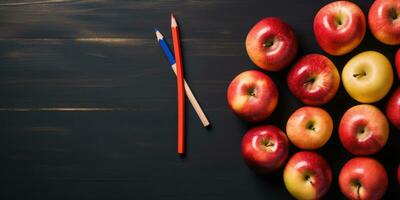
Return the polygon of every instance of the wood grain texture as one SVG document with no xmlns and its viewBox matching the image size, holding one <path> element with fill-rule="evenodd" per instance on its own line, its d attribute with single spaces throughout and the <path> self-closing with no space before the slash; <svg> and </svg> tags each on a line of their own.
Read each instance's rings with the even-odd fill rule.
<svg viewBox="0 0 400 200">
<path fill-rule="evenodd" d="M 226 89 L 233 77 L 244 70 L 257 69 L 247 57 L 244 42 L 247 32 L 254 23 L 266 16 L 277 16 L 289 23 L 294 29 L 299 38 L 301 47 L 299 56 L 309 53 L 323 53 L 313 37 L 312 26 L 313 17 L 317 10 L 329 1 L 289 0 L 251 0 L 247 1 L 231 0 L 140 0 L 136 1 L 116 0 L 0 0 L 0 199 L 235 199 L 291 199 L 284 189 L 281 172 L 265 176 L 257 175 L 247 168 L 241 158 L 240 149 L 241 138 L 247 129 L 254 126 L 238 120 L 228 108 L 226 101 Z M 187 156 L 182 158 L 175 155 L 176 141 L 176 79 L 154 37 L 153 28 L 157 27 L 165 34 L 167 41 L 171 44 L 169 17 L 171 12 L 175 13 L 180 22 L 186 79 L 213 125 L 208 129 L 203 128 L 192 108 L 187 103 Z M 337 184 L 337 176 L 342 165 L 353 156 L 343 149 L 337 136 L 337 128 L 340 117 L 348 108 L 356 104 L 341 87 L 333 101 L 323 107 L 331 113 L 334 119 L 335 127 L 333 136 L 326 146 L 317 151 L 327 158 L 333 170 L 334 178 L 332 187 L 325 199 L 343 199 Z M 399 161 L 400 133 L 392 127 L 389 142 L 381 152 L 373 156 L 383 163 L 390 176 L 389 189 L 384 199 L 400 199 L 399 189 L 395 177 L 395 171 Z M 277 73 L 268 73 L 278 85 L 280 100 L 277 110 L 264 124 L 275 124 L 283 129 L 290 114 L 302 104 L 289 93 L 286 84 L 287 70 Z M 330 56 L 340 71 L 351 57 L 365 50 L 377 50 L 388 56 L 392 62 L 397 46 L 391 47 L 381 44 L 368 32 L 363 44 L 348 55 L 337 57 Z M 366 13 L 372 1 L 356 1 Z M 383 109 L 387 98 L 375 104 Z M 290 147 L 291 154 L 299 150 L 294 147 Z M 396 78 L 394 88 L 400 85 Z"/>
</svg>

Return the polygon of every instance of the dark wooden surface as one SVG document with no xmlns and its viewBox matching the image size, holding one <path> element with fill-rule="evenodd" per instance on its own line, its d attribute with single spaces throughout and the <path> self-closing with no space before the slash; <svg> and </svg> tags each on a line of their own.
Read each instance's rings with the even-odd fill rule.
<svg viewBox="0 0 400 200">
<path fill-rule="evenodd" d="M 244 70 L 257 69 L 247 56 L 243 45 L 247 32 L 254 23 L 266 16 L 277 16 L 289 23 L 295 30 L 301 45 L 299 56 L 309 53 L 323 53 L 313 37 L 312 28 L 313 18 L 318 9 L 330 1 L 292 0 L 251 0 L 245 1 L 231 0 L 209 1 L 193 0 L 177 1 L 69 0 L 0 0 L 0 199 L 240 199 L 291 199 L 282 182 L 282 171 L 264 176 L 257 175 L 247 168 L 241 158 L 240 149 L 241 136 L 252 126 L 237 119 L 226 106 L 226 88 L 233 77 Z M 187 156 L 182 158 L 176 154 L 176 80 L 154 37 L 153 28 L 158 27 L 170 42 L 170 12 L 175 12 L 182 28 L 186 77 L 212 123 L 211 129 L 204 129 L 190 106 L 187 113 Z M 342 165 L 353 156 L 343 149 L 337 137 L 337 125 L 344 111 L 357 103 L 349 97 L 341 86 L 340 91 L 331 103 L 324 106 L 334 118 L 335 130 L 329 143 L 318 151 L 328 160 L 333 170 L 334 178 L 331 189 L 325 199 L 342 199 L 337 183 L 337 176 Z M 390 177 L 388 190 L 385 199 L 400 199 L 399 189 L 395 177 L 396 168 L 399 162 L 400 145 L 400 133 L 392 127 L 388 144 L 381 152 L 373 156 L 383 163 Z M 285 81 L 287 70 L 277 73 L 268 73 L 279 86 L 280 98 L 278 107 L 273 116 L 261 124 L 274 124 L 284 129 L 286 121 L 292 112 L 302 104 L 289 93 Z M 372 37 L 369 31 L 362 45 L 348 55 L 337 57 L 329 56 L 340 70 L 351 57 L 364 50 L 376 50 L 386 54 L 392 62 L 397 47 L 385 46 Z M 372 0 L 357 2 L 366 13 Z M 387 98 L 375 104 L 383 108 Z M 400 84 L 396 77 L 394 88 Z M 292 146 L 291 153 L 299 151 Z"/>
</svg>

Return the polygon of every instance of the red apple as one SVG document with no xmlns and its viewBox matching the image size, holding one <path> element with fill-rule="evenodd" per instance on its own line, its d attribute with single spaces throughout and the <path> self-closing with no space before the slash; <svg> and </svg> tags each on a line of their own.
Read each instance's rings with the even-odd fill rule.
<svg viewBox="0 0 400 200">
<path fill-rule="evenodd" d="M 349 160 L 343 167 L 339 175 L 339 185 L 342 192 L 348 199 L 357 200 L 365 199 L 372 200 L 380 200 L 383 196 L 387 188 L 388 184 L 388 179 L 387 174 L 385 169 L 379 162 L 374 159 L 365 157 L 359 157 Z"/>
<path fill-rule="evenodd" d="M 308 105 L 321 105 L 326 103 L 332 99 L 335 95 L 339 87 L 340 80 L 340 76 L 336 67 L 332 61 L 328 58 L 322 55 L 318 54 L 310 54 L 301 58 L 290 70 L 288 74 L 287 82 L 289 89 L 295 97 L 297 97 L 299 100 Z"/>
<path fill-rule="evenodd" d="M 323 157 L 316 153 L 307 151 L 303 151 L 297 153 L 292 156 L 286 165 L 283 173 L 284 181 L 286 187 L 289 192 L 297 199 L 319 199 L 325 195 L 329 189 L 332 181 L 332 172 L 330 167 L 327 161 Z"/>
<path fill-rule="evenodd" d="M 369 26 L 373 35 L 380 41 L 388 45 L 396 45 L 400 44 L 400 0 L 376 0 L 372 5 L 369 10 L 368 17 Z"/>
<path fill-rule="evenodd" d="M 299 148 L 306 149 L 316 149 L 321 147 L 328 141 L 331 136 L 333 128 L 333 121 L 329 113 L 324 110 L 320 108 L 316 107 L 305 106 L 297 110 L 292 114 L 288 120 L 286 127 L 286 131 L 289 139 L 293 144 Z"/>
<path fill-rule="evenodd" d="M 400 47 L 397 51 L 396 55 L 395 56 L 395 65 L 397 72 L 398 77 L 400 80 Z"/>
<path fill-rule="evenodd" d="M 364 104 L 355 106 L 346 111 L 341 120 L 339 126 L 339 137 L 342 144 L 347 150 L 353 154 L 358 155 L 368 155 L 376 153 L 382 149 L 386 143 L 388 138 L 389 132 L 389 125 L 387 120 L 384 114 L 376 107 L 371 105 Z"/>
<path fill-rule="evenodd" d="M 389 100 L 386 106 L 386 114 L 389 120 L 396 128 L 400 130 L 400 87 L 395 90 L 395 91 L 389 99 Z"/>
<path fill-rule="evenodd" d="M 400 163 L 397 170 L 397 177 L 399 185 L 400 185 Z"/>
<path fill-rule="evenodd" d="M 278 91 L 272 79 L 264 73 L 254 70 L 250 70 L 241 73 L 233 79 L 228 88 L 227 95 L 228 104 L 233 111 L 237 115 L 241 118 L 247 121 L 252 122 L 258 122 L 264 120 L 273 112 L 277 105 L 278 101 Z"/>
<path fill-rule="evenodd" d="M 250 129 L 244 136 L 242 140 L 242 155 L 245 161 L 249 166 L 253 168 L 259 172 L 271 172 L 276 170 L 282 166 L 287 158 L 288 152 L 289 143 L 285 133 L 275 126 L 271 125 L 263 125 Z"/>
<path fill-rule="evenodd" d="M 338 56 L 339 55 L 343 55 L 350 52 L 360 44 L 364 37 L 366 30 L 366 18 L 361 9 L 354 3 L 347 1 L 336 1 L 326 5 L 319 10 L 314 19 L 314 23 L 313 27 L 315 36 L 318 43 L 323 50 L 332 55 Z"/>
<path fill-rule="evenodd" d="M 246 49 L 249 56 L 252 61 L 259 67 L 265 70 L 272 71 L 277 71 L 281 70 L 289 65 L 294 59 L 297 53 L 298 49 L 298 42 L 294 33 L 292 29 L 288 24 L 277 18 L 272 17 L 268 17 L 263 19 L 256 24 L 252 28 L 249 32 L 246 39 Z"/>
</svg>

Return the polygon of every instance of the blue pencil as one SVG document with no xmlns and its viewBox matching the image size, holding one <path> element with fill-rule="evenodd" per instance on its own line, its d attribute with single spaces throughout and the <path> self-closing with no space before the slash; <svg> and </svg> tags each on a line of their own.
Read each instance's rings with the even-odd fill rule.
<svg viewBox="0 0 400 200">
<path fill-rule="evenodd" d="M 165 40 L 164 41 L 164 36 L 161 34 L 159 30 L 155 29 L 157 39 L 164 53 L 171 65 L 175 64 L 176 62 L 174 56 Z"/>
<path fill-rule="evenodd" d="M 207 118 L 198 102 L 195 97 L 186 81 L 187 80 L 184 80 L 184 84 L 186 95 L 200 119 L 203 124 L 204 127 L 207 127 L 210 123 Z M 175 58 L 169 47 L 167 43 L 164 39 L 164 37 L 160 32 L 159 30 L 155 29 L 155 33 L 158 41 L 164 53 L 171 65 L 171 67 L 176 75 L 177 75 Z"/>
</svg>

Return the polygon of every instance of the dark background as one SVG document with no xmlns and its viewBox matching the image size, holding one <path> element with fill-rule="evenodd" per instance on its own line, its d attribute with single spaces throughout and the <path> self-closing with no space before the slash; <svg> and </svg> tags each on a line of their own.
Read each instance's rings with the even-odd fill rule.
<svg viewBox="0 0 400 200">
<path fill-rule="evenodd" d="M 330 1 L 296 0 L 231 0 L 209 1 L 193 0 L 143 1 L 103 0 L 70 1 L 24 0 L 0 0 L 0 199 L 244 199 L 291 199 L 282 181 L 282 171 L 263 176 L 253 173 L 242 161 L 240 150 L 241 139 L 246 130 L 254 126 L 237 119 L 228 108 L 226 101 L 226 90 L 229 83 L 238 73 L 251 69 L 257 69 L 247 56 L 244 45 L 247 32 L 257 21 L 267 16 L 277 16 L 291 25 L 297 34 L 301 46 L 298 57 L 309 53 L 323 53 L 314 39 L 312 28 L 313 18 L 318 9 Z M 184 158 L 176 154 L 177 123 L 176 102 L 176 80 L 170 67 L 155 39 L 153 28 L 158 27 L 170 43 L 170 12 L 175 12 L 182 31 L 185 76 L 213 125 L 208 129 L 204 128 L 188 102 L 187 123 L 187 153 Z M 318 151 L 328 160 L 333 170 L 334 177 L 331 189 L 325 199 L 343 199 L 337 184 L 338 173 L 345 162 L 353 157 L 341 145 L 337 136 L 337 127 L 342 114 L 357 102 L 350 98 L 342 87 L 334 99 L 323 108 L 328 110 L 335 122 L 335 130 L 328 144 Z M 400 134 L 392 125 L 389 141 L 383 150 L 374 157 L 384 164 L 389 176 L 389 187 L 384 199 L 400 199 L 399 188 L 395 178 L 400 152 Z M 278 108 L 270 118 L 261 124 L 274 124 L 283 129 L 290 114 L 302 104 L 289 93 L 286 83 L 287 70 L 277 73 L 265 72 L 275 80 L 279 88 L 280 98 Z M 387 46 L 377 41 L 368 30 L 362 45 L 347 55 L 339 57 L 330 56 L 340 71 L 351 57 L 365 50 L 376 50 L 385 54 L 392 62 L 397 46 Z M 356 2 L 366 13 L 372 1 L 360 0 Z M 376 104 L 383 110 L 387 97 Z M 290 146 L 291 155 L 299 150 Z M 396 77 L 393 89 L 400 85 Z"/>
</svg>

